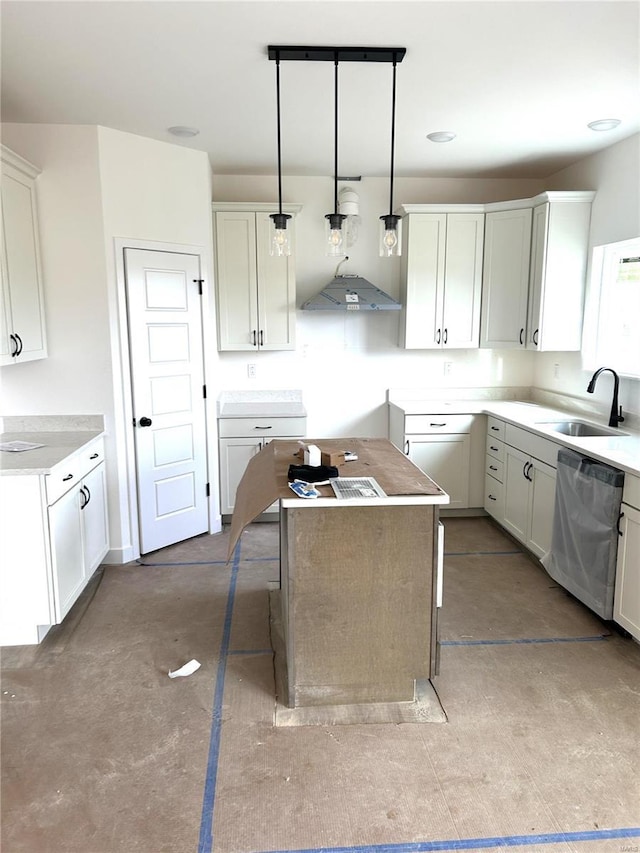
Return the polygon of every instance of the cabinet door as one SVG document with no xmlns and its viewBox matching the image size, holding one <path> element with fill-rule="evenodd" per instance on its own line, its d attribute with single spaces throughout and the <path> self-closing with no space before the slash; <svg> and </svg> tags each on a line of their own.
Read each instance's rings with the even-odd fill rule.
<svg viewBox="0 0 640 853">
<path fill-rule="evenodd" d="M 614 602 L 614 620 L 633 635 L 636 639 L 640 640 L 640 511 L 628 505 L 623 503 L 621 507 L 623 514 L 620 524 L 621 537 L 619 537 Z"/>
<path fill-rule="evenodd" d="M 485 485 L 484 508 L 495 520 L 502 524 L 504 523 L 504 488 L 503 484 L 491 476 L 486 474 L 485 479 Z"/>
<path fill-rule="evenodd" d="M 295 273 L 294 256 L 270 256 L 270 245 L 272 222 L 267 213 L 256 213 L 257 277 L 258 331 L 258 347 L 263 350 L 295 350 L 296 306 Z M 293 244 L 293 218 L 288 224 L 290 239 Z"/>
<path fill-rule="evenodd" d="M 82 523 L 85 575 L 87 581 L 108 551 L 108 530 L 106 496 L 105 465 L 100 464 L 84 478 L 81 484 L 81 517 Z"/>
<path fill-rule="evenodd" d="M 530 524 L 528 533 L 527 544 L 530 549 L 536 556 L 541 557 L 549 551 L 551 543 L 555 502 L 556 469 L 532 457 L 532 467 L 526 471 L 531 480 L 530 485 Z"/>
<path fill-rule="evenodd" d="M 442 343 L 447 348 L 477 348 L 479 344 L 484 224 L 484 214 L 447 214 L 445 275 Z"/>
<path fill-rule="evenodd" d="M 578 351 L 581 345 L 583 302 L 588 252 L 588 241 L 591 207 L 590 200 L 574 199 L 549 202 L 534 208 L 533 215 L 531 269 L 530 275 L 527 344 L 528 348 L 549 351 Z"/>
<path fill-rule="evenodd" d="M 402 282 L 401 300 L 403 304 L 403 321 L 401 325 L 401 345 L 408 349 L 419 349 L 440 348 L 442 344 L 442 318 L 444 285 L 447 214 L 411 214 L 406 219 L 404 226 L 405 249 L 401 258 Z"/>
<path fill-rule="evenodd" d="M 521 542 L 526 543 L 528 538 L 529 498 L 529 489 L 530 483 L 525 474 L 531 462 L 529 455 L 508 445 L 505 445 L 504 476 L 504 527 Z"/>
<path fill-rule="evenodd" d="M 81 493 L 79 484 L 60 498 L 48 509 L 51 540 L 55 618 L 55 623 L 60 623 L 71 607 L 85 583 L 84 560 L 81 517 L 80 512 Z"/>
<path fill-rule="evenodd" d="M 491 212 L 485 215 L 485 229 L 481 331 L 481 346 L 491 348 L 505 348 L 524 347 L 526 343 L 525 335 L 526 329 L 532 211 L 528 208 L 519 210 Z"/>
<path fill-rule="evenodd" d="M 470 436 L 466 434 L 446 434 L 442 435 L 408 436 L 408 457 L 429 477 L 437 483 L 450 497 L 450 502 L 444 509 L 468 508 L 469 487 Z"/>
<path fill-rule="evenodd" d="M 220 510 L 223 515 L 232 514 L 234 509 L 236 491 L 239 483 L 250 460 L 263 446 L 263 438 L 226 438 L 220 440 Z"/>
<path fill-rule="evenodd" d="M 220 212 L 215 214 L 216 287 L 218 313 L 219 351 L 253 351 L 258 347 L 257 272 L 255 222 L 255 212 Z"/>
<path fill-rule="evenodd" d="M 2 175 L 2 203 L 3 261 L 2 265 L 4 317 L 0 353 L 0 364 L 11 364 L 44 358 L 47 354 L 44 318 L 44 308 L 39 251 L 34 181 L 3 162 Z"/>
</svg>

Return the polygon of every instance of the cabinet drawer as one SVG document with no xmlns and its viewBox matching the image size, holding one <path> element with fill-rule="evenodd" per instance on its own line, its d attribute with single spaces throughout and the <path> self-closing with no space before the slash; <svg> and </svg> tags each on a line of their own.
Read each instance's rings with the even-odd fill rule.
<svg viewBox="0 0 640 853">
<path fill-rule="evenodd" d="M 267 438 L 271 436 L 280 438 L 289 436 L 296 437 L 304 437 L 306 430 L 306 417 L 282 417 L 280 418 L 223 418 L 218 420 L 219 437 L 256 437 L 261 436 Z"/>
<path fill-rule="evenodd" d="M 557 469 L 557 456 L 560 445 L 550 440 L 510 424 L 506 424 L 505 439 L 506 443 Z"/>
<path fill-rule="evenodd" d="M 623 501 L 633 507 L 640 509 L 640 478 L 627 473 L 626 472 L 625 477 L 623 493 Z"/>
<path fill-rule="evenodd" d="M 502 483 L 503 483 L 503 473 L 504 463 L 495 457 L 488 454 L 486 458 L 486 474 Z"/>
<path fill-rule="evenodd" d="M 83 477 L 99 464 L 104 461 L 104 440 L 100 438 L 83 448 L 78 454 L 79 464 L 79 476 Z"/>
<path fill-rule="evenodd" d="M 504 441 L 505 437 L 505 422 L 497 419 L 490 415 L 487 420 L 487 435 Z"/>
<path fill-rule="evenodd" d="M 427 414 L 423 415 L 410 415 L 405 418 L 405 434 L 430 434 L 443 433 L 464 434 L 469 433 L 473 423 L 474 415 L 472 414 L 450 415 L 440 414 Z"/>
<path fill-rule="evenodd" d="M 504 488 L 503 484 L 494 479 L 492 476 L 485 476 L 485 490 L 484 507 L 487 512 L 500 521 L 504 516 Z"/>
<path fill-rule="evenodd" d="M 502 462 L 504 461 L 504 443 L 488 435 L 486 442 L 486 453 Z"/>
<path fill-rule="evenodd" d="M 50 474 L 46 475 L 45 480 L 47 500 L 47 504 L 51 505 L 59 499 L 66 492 L 80 481 L 82 475 L 81 470 L 80 459 L 78 455 L 73 455 L 61 462 L 52 469 Z"/>
</svg>

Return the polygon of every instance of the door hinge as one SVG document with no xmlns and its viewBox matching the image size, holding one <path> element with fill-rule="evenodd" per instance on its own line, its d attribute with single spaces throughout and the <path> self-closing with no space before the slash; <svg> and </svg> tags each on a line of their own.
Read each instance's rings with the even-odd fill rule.
<svg viewBox="0 0 640 853">
<path fill-rule="evenodd" d="M 210 497 L 210 485 L 208 482 L 206 485 L 206 496 L 209 497 Z"/>
<path fill-rule="evenodd" d="M 198 284 L 199 291 L 199 295 L 203 295 L 203 287 L 204 279 L 194 279 L 193 281 Z"/>
<path fill-rule="evenodd" d="M 203 386 L 203 398 L 207 399 L 207 394 L 206 385 L 205 383 Z"/>
</svg>

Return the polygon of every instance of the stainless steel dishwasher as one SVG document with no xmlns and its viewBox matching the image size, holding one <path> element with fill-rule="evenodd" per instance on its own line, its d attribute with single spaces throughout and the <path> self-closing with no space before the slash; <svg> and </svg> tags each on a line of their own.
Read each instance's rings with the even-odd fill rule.
<svg viewBox="0 0 640 853">
<path fill-rule="evenodd" d="M 571 450 L 562 448 L 558 453 L 554 519 L 551 548 L 541 561 L 550 576 L 603 619 L 612 620 L 620 508 L 624 479 L 624 472 Z"/>
</svg>

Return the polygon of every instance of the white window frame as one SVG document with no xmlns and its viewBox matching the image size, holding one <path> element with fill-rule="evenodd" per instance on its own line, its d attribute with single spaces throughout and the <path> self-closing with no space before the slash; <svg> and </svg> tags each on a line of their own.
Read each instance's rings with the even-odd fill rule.
<svg viewBox="0 0 640 853">
<path fill-rule="evenodd" d="M 619 375 L 634 378 L 640 378 L 640 353 L 637 368 L 623 362 L 608 350 L 605 357 L 599 347 L 602 336 L 600 327 L 601 305 L 606 296 L 606 288 L 612 284 L 612 277 L 621 257 L 630 256 L 640 256 L 640 237 L 599 246 L 593 248 L 589 293 L 585 307 L 582 344 L 582 361 L 584 370 L 593 370 L 605 363 L 617 371 Z M 636 320 L 638 331 L 636 339 L 640 339 L 640 315 Z"/>
</svg>

